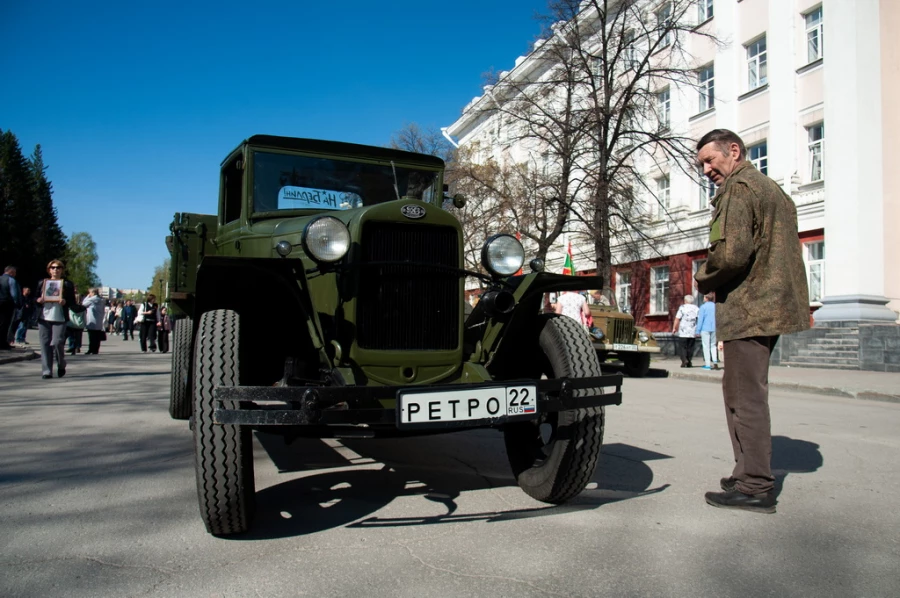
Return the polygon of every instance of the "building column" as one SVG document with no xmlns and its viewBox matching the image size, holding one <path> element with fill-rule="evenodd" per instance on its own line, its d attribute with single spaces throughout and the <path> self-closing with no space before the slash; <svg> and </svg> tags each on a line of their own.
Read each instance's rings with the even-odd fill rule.
<svg viewBox="0 0 900 598">
<path fill-rule="evenodd" d="M 825 0 L 823 7 L 824 33 L 824 83 L 827 96 L 825 107 L 824 179 L 826 187 L 825 210 L 825 296 L 822 307 L 814 315 L 817 326 L 837 321 L 897 321 L 897 314 L 885 306 L 889 302 L 885 295 L 884 170 L 882 120 L 881 41 L 879 29 L 879 0 L 860 0 L 853 2 Z"/>
</svg>

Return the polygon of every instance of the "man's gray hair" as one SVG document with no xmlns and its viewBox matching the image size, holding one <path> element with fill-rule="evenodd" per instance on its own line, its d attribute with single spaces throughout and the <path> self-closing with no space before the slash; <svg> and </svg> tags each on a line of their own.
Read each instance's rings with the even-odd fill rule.
<svg viewBox="0 0 900 598">
<path fill-rule="evenodd" d="M 705 134 L 699 141 L 697 145 L 697 152 L 709 143 L 713 142 L 722 153 L 728 155 L 730 144 L 735 143 L 739 146 L 741 160 L 746 159 L 747 154 L 747 150 L 743 141 L 737 134 L 730 130 L 724 129 L 714 129 Z"/>
<path fill-rule="evenodd" d="M 692 295 L 685 295 L 684 298 L 684 302 L 690 304 L 694 303 L 694 299 Z"/>
</svg>

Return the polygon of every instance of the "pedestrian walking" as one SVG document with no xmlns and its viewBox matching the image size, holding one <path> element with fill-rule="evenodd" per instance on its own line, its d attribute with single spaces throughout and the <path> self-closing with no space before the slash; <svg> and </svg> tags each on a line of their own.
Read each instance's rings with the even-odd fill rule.
<svg viewBox="0 0 900 598">
<path fill-rule="evenodd" d="M 715 310 L 714 293 L 708 293 L 704 295 L 704 302 L 700 309 L 697 324 L 697 330 L 700 334 L 704 359 L 704 364 L 703 369 L 710 370 L 710 369 L 719 370 L 719 361 L 715 328 Z"/>
<path fill-rule="evenodd" d="M 171 330 L 171 321 L 166 307 L 161 307 L 159 310 L 159 316 L 157 326 L 157 333 L 158 335 L 157 342 L 160 353 L 167 353 L 169 350 L 169 338 Z"/>
<path fill-rule="evenodd" d="M 149 345 L 150 352 L 155 352 L 157 348 L 156 343 L 156 329 L 158 309 L 158 305 L 154 294 L 149 294 L 141 305 L 138 313 L 141 318 L 139 336 L 140 350 L 146 354 Z"/>
<path fill-rule="evenodd" d="M 134 340 L 134 329 L 135 321 L 138 312 L 137 308 L 134 304 L 133 300 L 126 300 L 125 306 L 123 307 L 122 314 L 122 326 L 123 340 Z"/>
<path fill-rule="evenodd" d="M 39 306 L 38 322 L 41 352 L 42 379 L 52 379 L 52 371 L 55 360 L 57 368 L 57 376 L 61 378 L 66 374 L 66 364 L 64 346 L 66 331 L 66 323 L 69 319 L 70 307 L 76 305 L 75 286 L 64 278 L 65 266 L 61 260 L 52 260 L 47 267 L 49 278 L 40 280 L 36 288 L 36 302 Z"/>
<path fill-rule="evenodd" d="M 716 129 L 704 135 L 697 145 L 697 160 L 706 176 L 719 188 L 712 202 L 714 212 L 710 230 L 708 259 L 694 276 L 702 293 L 716 292 L 716 335 L 723 344 L 729 362 L 723 376 L 723 391 L 727 423 L 736 464 L 730 476 L 719 481 L 723 492 L 708 492 L 705 496 L 707 503 L 717 507 L 774 513 L 776 506 L 771 460 L 772 447 L 768 389 L 769 358 L 780 335 L 809 329 L 809 299 L 805 268 L 800 245 L 795 204 L 776 182 L 761 173 L 746 159 L 747 151 L 742 139 L 730 130 Z"/>
<path fill-rule="evenodd" d="M 591 317 L 590 310 L 586 298 L 580 293 L 569 291 L 563 291 L 557 298 L 554 308 L 554 313 L 568 316 L 581 324 L 586 330 L 588 327 L 588 322 Z"/>
<path fill-rule="evenodd" d="M 0 350 L 12 350 L 11 337 L 15 330 L 13 327 L 16 311 L 21 307 L 22 299 L 21 294 L 16 279 L 15 279 L 17 271 L 16 266 L 5 266 L 4 273 L 0 276 Z"/>
<path fill-rule="evenodd" d="M 104 300 L 99 296 L 99 289 L 90 289 L 88 296 L 82 301 L 82 305 L 87 308 L 85 314 L 85 325 L 88 335 L 89 346 L 86 355 L 98 355 L 101 341 L 105 339 L 104 325 L 107 320 L 105 312 Z"/>
<path fill-rule="evenodd" d="M 23 345 L 28 344 L 26 339 L 27 331 L 34 321 L 35 315 L 35 303 L 29 286 L 22 289 L 22 305 L 18 312 L 19 316 L 14 340 L 16 344 Z"/>
<path fill-rule="evenodd" d="M 81 352 L 83 341 L 83 334 L 86 326 L 85 317 L 85 308 L 81 304 L 81 298 L 77 291 L 76 286 L 76 301 L 70 307 L 66 329 L 67 350 L 70 355 L 74 355 Z"/>
<path fill-rule="evenodd" d="M 691 295 L 686 295 L 683 299 L 684 303 L 681 305 L 676 313 L 673 325 L 673 334 L 676 334 L 679 355 L 681 360 L 681 368 L 692 368 L 692 359 L 695 349 L 696 329 L 699 311 Z"/>
</svg>

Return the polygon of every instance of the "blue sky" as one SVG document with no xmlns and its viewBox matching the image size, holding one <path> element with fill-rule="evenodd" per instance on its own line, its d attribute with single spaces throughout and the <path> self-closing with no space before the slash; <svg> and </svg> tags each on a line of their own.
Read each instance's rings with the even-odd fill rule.
<svg viewBox="0 0 900 598">
<path fill-rule="evenodd" d="M 485 71 L 510 69 L 542 29 L 535 16 L 546 12 L 547 0 L 459 0 L 450 3 L 399 1 L 384 2 L 230 1 L 134 2 L 35 0 L 27 2 L 0 2 L 0 39 L 4 40 L 0 63 L 0 129 L 14 132 L 27 156 L 41 143 L 63 232 L 89 231 L 98 245 L 98 272 L 103 284 L 123 288 L 147 288 L 154 270 L 167 256 L 163 241 L 175 211 L 215 213 L 219 164 L 229 151 L 252 134 L 270 134 L 386 145 L 393 133 L 412 121 L 424 127 L 449 126 L 473 97 L 480 94 Z"/>
</svg>

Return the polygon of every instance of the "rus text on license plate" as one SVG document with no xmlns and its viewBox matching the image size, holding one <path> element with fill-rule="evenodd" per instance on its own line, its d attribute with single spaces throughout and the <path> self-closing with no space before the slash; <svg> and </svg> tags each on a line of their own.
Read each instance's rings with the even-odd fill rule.
<svg viewBox="0 0 900 598">
<path fill-rule="evenodd" d="M 398 399 L 399 425 L 425 424 L 490 419 L 507 416 L 536 414 L 537 410 L 537 401 L 536 386 L 510 386 L 462 390 L 423 392 L 401 392 Z"/>
</svg>

